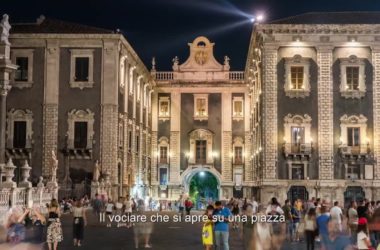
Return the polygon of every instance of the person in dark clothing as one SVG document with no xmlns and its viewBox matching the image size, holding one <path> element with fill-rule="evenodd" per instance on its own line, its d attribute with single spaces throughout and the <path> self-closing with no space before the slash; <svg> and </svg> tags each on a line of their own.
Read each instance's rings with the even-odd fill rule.
<svg viewBox="0 0 380 250">
<path fill-rule="evenodd" d="M 361 201 L 359 206 L 357 208 L 358 218 L 367 217 L 367 211 L 368 207 L 365 205 L 364 201 Z"/>
</svg>

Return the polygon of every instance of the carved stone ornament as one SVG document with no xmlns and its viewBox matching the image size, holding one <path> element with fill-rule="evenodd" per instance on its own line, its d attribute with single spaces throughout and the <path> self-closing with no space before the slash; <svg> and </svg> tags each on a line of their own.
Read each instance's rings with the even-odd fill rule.
<svg viewBox="0 0 380 250">
<path fill-rule="evenodd" d="M 10 45 L 10 43 L 8 39 L 9 37 L 9 30 L 11 29 L 11 25 L 9 23 L 9 16 L 6 14 L 4 14 L 2 19 L 0 23 L 0 32 L 1 34 L 0 39 L 0 43 L 4 43 L 6 45 Z"/>
</svg>

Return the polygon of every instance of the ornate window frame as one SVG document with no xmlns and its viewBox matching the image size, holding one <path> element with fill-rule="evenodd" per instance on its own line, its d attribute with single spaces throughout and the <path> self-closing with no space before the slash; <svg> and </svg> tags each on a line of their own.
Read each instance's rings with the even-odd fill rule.
<svg viewBox="0 0 380 250">
<path fill-rule="evenodd" d="M 11 73 L 12 86 L 20 89 L 24 88 L 28 88 L 32 87 L 33 83 L 33 62 L 34 50 L 32 49 L 12 49 L 11 56 L 11 60 L 13 64 L 16 64 L 16 58 L 19 57 L 24 57 L 28 58 L 28 77 L 27 81 L 17 81 L 15 78 L 15 73 Z"/>
<path fill-rule="evenodd" d="M 194 120 L 200 120 L 198 121 L 208 120 L 208 94 L 194 94 Z M 199 99 L 204 99 L 205 101 L 205 115 L 202 115 L 198 114 L 197 109 L 198 111 L 197 104 L 197 100 Z"/>
<path fill-rule="evenodd" d="M 199 140 L 205 140 L 207 144 L 206 149 L 206 164 L 212 164 L 214 163 L 213 146 L 213 138 L 214 134 L 209 130 L 203 129 L 195 129 L 189 133 L 189 141 L 190 145 L 189 160 L 188 159 L 189 164 L 196 164 L 196 141 Z"/>
<path fill-rule="evenodd" d="M 233 140 L 233 142 L 232 149 L 233 147 L 232 158 L 233 164 L 237 164 L 235 161 L 235 148 L 238 147 L 242 147 L 242 158 L 243 158 L 241 163 L 238 164 L 243 164 L 244 164 L 245 160 L 245 151 L 244 142 L 243 138 L 239 137 L 235 137 Z"/>
<path fill-rule="evenodd" d="M 290 114 L 288 114 L 284 119 L 284 139 L 283 137 L 285 148 L 285 153 L 289 155 L 292 151 L 291 138 L 291 133 L 292 127 L 303 127 L 304 129 L 304 137 L 305 135 L 304 141 L 304 145 L 300 145 L 305 149 L 302 151 L 307 152 L 311 152 L 311 148 L 312 146 L 313 140 L 311 136 L 311 125 L 312 117 L 307 114 L 302 115 L 294 114 L 296 115 Z"/>
<path fill-rule="evenodd" d="M 340 123 L 341 130 L 340 143 L 341 143 L 340 147 L 345 148 L 347 148 L 347 153 L 350 152 L 350 147 L 346 144 L 348 144 L 347 137 L 347 130 L 349 127 L 356 128 L 360 128 L 360 145 L 362 145 L 366 143 L 368 144 L 369 143 L 367 135 L 367 122 L 368 120 L 364 115 L 360 114 L 359 116 L 355 115 L 348 116 L 347 113 L 340 118 L 341 125 Z M 363 154 L 367 153 L 367 148 L 365 147 L 360 147 L 360 153 Z"/>
<path fill-rule="evenodd" d="M 233 182 L 235 187 L 241 187 L 243 186 L 244 176 L 244 170 L 242 166 L 238 166 L 240 167 L 234 167 L 233 172 Z"/>
<path fill-rule="evenodd" d="M 70 78 L 70 87 L 73 88 L 78 88 L 82 90 L 85 88 L 92 88 L 94 84 L 94 49 L 70 49 L 71 57 Z M 79 57 L 86 57 L 89 59 L 88 80 L 86 81 L 75 81 L 75 77 L 76 59 Z"/>
<path fill-rule="evenodd" d="M 164 137 L 160 137 L 160 139 L 158 141 L 158 149 L 157 153 L 158 161 L 159 165 L 167 165 L 169 164 L 170 154 L 170 148 L 169 139 L 167 137 L 163 136 Z M 160 156 L 161 151 L 161 147 L 167 147 L 167 155 L 166 164 L 160 163 L 161 155 Z"/>
<path fill-rule="evenodd" d="M 136 92 L 137 98 L 136 96 L 136 101 L 139 102 L 140 102 L 141 98 L 141 79 L 143 79 L 143 76 L 141 75 L 139 75 L 137 79 Z"/>
<path fill-rule="evenodd" d="M 365 78 L 366 78 L 365 71 L 365 64 L 364 59 L 358 58 L 356 55 L 352 55 L 347 58 L 340 58 L 340 78 L 341 82 L 340 87 L 341 96 L 347 98 L 345 99 L 351 98 L 355 98 L 359 99 L 365 96 L 366 91 Z M 350 90 L 347 83 L 347 75 L 346 71 L 347 67 L 359 67 L 359 89 L 357 90 Z"/>
<path fill-rule="evenodd" d="M 158 113 L 159 111 L 158 117 L 159 115 L 159 120 L 166 121 L 164 120 L 169 120 L 170 118 L 171 111 L 170 106 L 171 108 L 170 98 L 167 96 L 160 96 L 159 99 L 159 108 Z M 168 104 L 168 112 L 166 113 L 162 113 L 161 110 L 161 106 L 163 102 L 167 102 Z"/>
<path fill-rule="evenodd" d="M 308 58 L 303 57 L 300 55 L 295 55 L 294 57 L 290 58 L 285 58 L 285 83 L 284 88 L 286 96 L 290 97 L 291 98 L 304 98 L 309 96 L 310 94 L 310 59 Z M 291 74 L 291 68 L 293 67 L 303 67 L 303 89 L 299 90 L 296 89 L 292 89 Z"/>
<path fill-rule="evenodd" d="M 234 96 L 232 100 L 233 104 L 233 120 L 238 121 L 240 121 L 244 119 L 244 98 L 241 96 Z M 241 102 L 242 107 L 242 111 L 241 114 L 235 112 L 235 103 L 238 103 L 236 102 Z"/>
<path fill-rule="evenodd" d="M 126 86 L 128 76 L 127 75 L 127 57 L 126 55 L 122 55 L 120 59 L 120 69 L 119 76 L 120 74 L 119 81 L 119 85 L 121 90 L 125 90 L 124 89 Z M 124 91 L 120 92 L 123 93 L 124 93 Z"/>
<path fill-rule="evenodd" d="M 68 139 L 68 148 L 71 149 L 75 149 L 74 145 L 75 127 L 75 122 L 87 122 L 87 142 L 86 149 L 92 149 L 93 144 L 94 132 L 94 114 L 95 113 L 90 110 L 91 109 L 81 110 L 74 109 L 69 112 L 68 113 L 68 133 L 67 131 Z"/>
<path fill-rule="evenodd" d="M 128 90 L 130 96 L 131 95 L 133 94 L 134 86 L 134 71 L 136 68 L 136 66 L 131 66 L 129 69 L 129 87 L 128 85 L 129 92 Z"/>
<path fill-rule="evenodd" d="M 26 123 L 26 144 L 25 148 L 30 148 L 32 147 L 33 139 L 32 141 L 33 131 L 32 127 L 33 121 L 33 114 L 31 110 L 27 109 L 24 110 L 20 109 L 12 109 L 8 111 L 7 116 L 7 137 L 6 144 L 7 148 L 13 148 L 14 124 L 15 121 L 25 121 Z"/>
</svg>

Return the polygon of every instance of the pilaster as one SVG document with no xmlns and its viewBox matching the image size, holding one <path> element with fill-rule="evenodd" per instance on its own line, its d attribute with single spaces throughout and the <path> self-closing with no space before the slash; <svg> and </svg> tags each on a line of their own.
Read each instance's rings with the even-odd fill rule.
<svg viewBox="0 0 380 250">
<path fill-rule="evenodd" d="M 278 49 L 277 47 L 265 47 L 263 53 L 263 78 L 264 82 L 263 86 L 264 90 L 264 101 L 263 105 L 264 110 L 263 115 L 263 133 L 264 137 L 263 144 L 264 145 L 263 178 L 267 180 L 273 179 L 277 179 L 277 171 L 276 166 L 278 146 L 277 129 L 278 131 L 277 120 L 277 84 L 278 86 L 277 75 Z"/>
<path fill-rule="evenodd" d="M 374 158 L 378 160 L 375 162 L 374 171 L 374 178 L 379 181 L 380 177 L 380 166 L 379 162 L 380 158 L 380 47 L 372 48 L 373 77 L 373 128 L 374 128 L 372 140 L 374 144 L 373 154 L 374 152 Z"/>
<path fill-rule="evenodd" d="M 233 179 L 232 166 L 232 122 L 232 97 L 231 92 L 223 92 L 222 95 L 222 136 L 221 134 L 222 140 L 221 142 L 222 166 L 221 172 L 222 176 L 222 182 L 232 183 Z"/>
<path fill-rule="evenodd" d="M 46 59 L 45 70 L 44 95 L 43 114 L 43 148 L 42 171 L 43 176 L 51 176 L 51 151 L 57 151 L 58 137 L 58 109 L 59 87 L 59 51 L 59 44 L 58 40 L 48 40 L 45 52 Z"/>
<path fill-rule="evenodd" d="M 172 91 L 171 98 L 171 111 L 170 130 L 171 128 L 170 135 L 170 143 L 169 158 L 170 156 L 169 183 L 172 185 L 179 185 L 180 175 L 180 154 L 181 156 L 180 147 L 180 128 L 181 106 L 181 94 L 178 89 Z"/>
<path fill-rule="evenodd" d="M 317 64 L 319 65 L 318 76 L 318 129 L 319 137 L 318 135 L 319 157 L 319 179 L 324 180 L 332 180 L 334 171 L 333 166 L 333 91 L 332 66 L 333 59 L 332 47 L 317 47 Z"/>
</svg>

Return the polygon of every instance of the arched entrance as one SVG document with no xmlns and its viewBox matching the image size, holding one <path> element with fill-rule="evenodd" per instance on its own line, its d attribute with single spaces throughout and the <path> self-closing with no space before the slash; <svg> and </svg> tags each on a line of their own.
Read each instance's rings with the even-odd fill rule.
<svg viewBox="0 0 380 250">
<path fill-rule="evenodd" d="M 194 207 L 197 209 L 204 209 L 209 203 L 213 201 L 218 200 L 219 195 L 218 188 L 218 182 L 214 175 L 209 172 L 205 171 L 201 171 L 196 174 L 191 178 L 189 186 L 189 196 L 194 203 Z"/>
<path fill-rule="evenodd" d="M 212 168 L 204 168 L 200 167 L 186 170 L 182 175 L 182 181 L 184 189 L 184 193 L 190 197 L 194 203 L 194 207 L 198 209 L 204 209 L 210 201 L 215 201 L 220 199 L 220 176 L 219 172 Z"/>
<path fill-rule="evenodd" d="M 348 207 L 351 201 L 360 201 L 364 200 L 365 196 L 365 192 L 364 192 L 362 187 L 358 186 L 348 186 L 345 192 L 344 193 L 344 206 L 347 207 Z"/>
<path fill-rule="evenodd" d="M 306 187 L 302 186 L 291 186 L 288 192 L 288 199 L 291 201 L 292 205 L 294 201 L 298 199 L 302 200 L 303 201 L 307 201 L 309 195 L 306 189 Z"/>
</svg>

